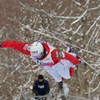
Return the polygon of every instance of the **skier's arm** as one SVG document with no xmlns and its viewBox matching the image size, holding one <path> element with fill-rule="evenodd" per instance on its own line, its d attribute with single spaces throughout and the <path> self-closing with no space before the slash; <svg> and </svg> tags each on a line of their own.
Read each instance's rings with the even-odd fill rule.
<svg viewBox="0 0 100 100">
<path fill-rule="evenodd" d="M 60 52 L 66 56 L 64 58 L 63 56 L 60 58 L 68 60 L 74 64 L 75 65 L 76 65 L 80 62 L 79 61 L 77 58 L 70 54 L 66 52 Z"/>
<path fill-rule="evenodd" d="M 37 87 L 36 82 L 35 80 L 33 87 L 32 91 L 33 89 L 33 91 L 36 95 L 40 95 L 39 94 L 37 90 Z"/>
<path fill-rule="evenodd" d="M 14 49 L 23 53 L 23 54 L 30 55 L 30 50 L 29 52 L 27 48 L 31 45 L 30 44 L 21 42 L 20 41 L 16 41 L 12 40 L 13 41 L 5 40 L 7 41 L 2 41 L 0 42 L 1 46 L 1 48 L 10 48 Z"/>
<path fill-rule="evenodd" d="M 45 94 L 48 94 L 50 90 L 49 84 L 47 80 L 46 85 L 46 90 Z"/>
<path fill-rule="evenodd" d="M 52 58 L 54 61 L 55 64 L 56 62 L 57 61 L 61 59 L 65 59 L 68 60 L 75 65 L 76 65 L 80 62 L 79 61 L 77 58 L 70 54 L 66 52 L 61 51 L 61 52 L 56 49 L 51 52 Z"/>
</svg>

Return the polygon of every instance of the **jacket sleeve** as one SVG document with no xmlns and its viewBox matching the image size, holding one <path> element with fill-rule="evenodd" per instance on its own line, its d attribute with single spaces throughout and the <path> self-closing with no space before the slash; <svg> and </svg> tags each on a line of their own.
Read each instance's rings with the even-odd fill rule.
<svg viewBox="0 0 100 100">
<path fill-rule="evenodd" d="M 63 56 L 60 58 L 68 60 L 75 65 L 76 65 L 80 62 L 79 61 L 77 58 L 70 54 L 66 52 L 62 52 L 61 51 L 62 55 L 66 55 L 63 57 Z"/>
<path fill-rule="evenodd" d="M 45 95 L 49 93 L 50 89 L 48 81 L 46 83 L 46 90 Z"/>
<path fill-rule="evenodd" d="M 33 87 L 32 91 L 37 95 L 39 95 L 38 91 L 37 90 L 36 80 L 33 85 Z"/>
<path fill-rule="evenodd" d="M 53 61 L 54 61 L 55 64 L 57 62 L 61 59 L 65 59 L 69 61 L 75 65 L 76 65 L 80 62 L 79 61 L 77 58 L 70 54 L 66 52 L 61 51 L 61 52 L 56 49 L 54 49 L 51 53 Z"/>
<path fill-rule="evenodd" d="M 21 52 L 22 53 L 30 56 L 31 55 L 29 50 L 28 52 L 28 46 L 29 48 L 30 44 L 21 42 L 20 41 L 16 41 L 12 40 L 12 41 L 7 40 L 5 41 L 1 41 L 1 48 L 11 48 Z"/>
</svg>

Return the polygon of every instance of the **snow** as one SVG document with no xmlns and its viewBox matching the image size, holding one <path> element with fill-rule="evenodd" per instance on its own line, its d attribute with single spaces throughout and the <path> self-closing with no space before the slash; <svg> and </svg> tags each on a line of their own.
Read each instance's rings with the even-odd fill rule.
<svg viewBox="0 0 100 100">
<path fill-rule="evenodd" d="M 71 25 L 75 24 L 79 21 L 86 15 L 87 11 L 87 8 L 82 15 L 78 17 L 78 19 L 71 23 Z"/>
<path fill-rule="evenodd" d="M 99 19 L 100 21 L 100 16 L 98 16 L 98 17 L 90 27 L 86 33 L 87 36 L 90 31 L 94 26 L 97 22 Z"/>
<path fill-rule="evenodd" d="M 87 9 L 89 10 L 93 10 L 100 9 L 100 5 L 98 5 L 99 6 L 92 8 Z"/>
<path fill-rule="evenodd" d="M 76 5 L 81 6 L 81 3 L 78 2 L 74 0 L 72 1 L 76 3 L 74 4 L 78 4 Z"/>
</svg>

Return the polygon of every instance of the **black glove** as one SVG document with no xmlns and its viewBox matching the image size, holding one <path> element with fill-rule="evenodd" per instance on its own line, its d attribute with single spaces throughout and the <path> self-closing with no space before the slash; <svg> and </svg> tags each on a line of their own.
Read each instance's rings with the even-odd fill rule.
<svg viewBox="0 0 100 100">
<path fill-rule="evenodd" d="M 0 43 L 0 48 L 1 46 L 1 41 Z"/>
</svg>

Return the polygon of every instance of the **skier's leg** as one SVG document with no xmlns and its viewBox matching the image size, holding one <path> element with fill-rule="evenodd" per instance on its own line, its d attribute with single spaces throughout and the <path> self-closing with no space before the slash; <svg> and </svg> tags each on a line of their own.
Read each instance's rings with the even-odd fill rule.
<svg viewBox="0 0 100 100">
<path fill-rule="evenodd" d="M 74 69 L 75 65 L 73 65 L 70 61 L 63 59 L 64 60 L 60 60 L 56 67 L 57 71 L 63 78 L 68 79 L 72 76 Z"/>
<path fill-rule="evenodd" d="M 49 74 L 58 82 L 61 82 L 62 80 L 62 78 L 59 74 L 56 69 L 56 66 L 54 65 L 52 66 L 46 66 L 44 67 Z"/>
</svg>

